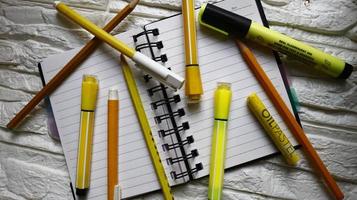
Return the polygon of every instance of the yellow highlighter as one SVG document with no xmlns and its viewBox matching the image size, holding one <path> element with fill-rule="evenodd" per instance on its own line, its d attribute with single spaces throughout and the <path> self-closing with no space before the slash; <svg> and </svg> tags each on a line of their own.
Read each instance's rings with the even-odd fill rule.
<svg viewBox="0 0 357 200">
<path fill-rule="evenodd" d="M 78 148 L 77 161 L 76 186 L 76 195 L 82 195 L 86 194 L 90 184 L 91 158 L 92 154 L 92 141 L 94 125 L 94 113 L 96 105 L 98 89 L 98 81 L 95 76 L 91 75 L 84 75 L 82 83 L 81 106 L 80 126 L 80 130 Z"/>
<path fill-rule="evenodd" d="M 185 38 L 184 42 L 185 46 L 185 62 L 186 66 L 185 71 L 185 77 L 186 81 L 185 86 L 185 93 L 188 98 L 188 103 L 198 103 L 203 93 L 202 84 L 199 65 L 198 62 L 197 50 L 196 31 L 195 17 L 194 6 L 194 0 L 182 0 L 182 11 L 184 26 L 183 25 Z"/>
<path fill-rule="evenodd" d="M 226 146 L 226 139 L 227 125 L 230 107 L 232 93 L 230 87 L 230 83 L 218 83 L 217 89 L 216 89 L 214 97 L 214 124 L 212 142 L 212 146 L 211 153 L 209 182 L 208 199 L 213 200 L 217 200 L 221 199 L 223 185 L 224 169 Z"/>
<path fill-rule="evenodd" d="M 300 160 L 299 156 L 290 142 L 284 133 L 280 128 L 278 124 L 271 115 L 265 106 L 256 93 L 252 93 L 247 99 L 248 105 L 251 110 L 258 119 L 261 124 L 264 128 L 273 141 L 276 146 L 281 152 L 284 157 L 287 161 L 288 164 L 293 165 L 297 165 L 298 161 Z"/>
</svg>

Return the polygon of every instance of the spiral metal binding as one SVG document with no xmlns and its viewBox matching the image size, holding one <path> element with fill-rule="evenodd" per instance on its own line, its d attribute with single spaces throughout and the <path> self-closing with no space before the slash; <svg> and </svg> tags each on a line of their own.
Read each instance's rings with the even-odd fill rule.
<svg viewBox="0 0 357 200">
<path fill-rule="evenodd" d="M 181 117 L 185 115 L 185 112 L 183 108 L 178 109 L 177 111 L 171 112 L 165 114 L 159 115 L 155 117 L 155 121 L 159 124 L 164 120 L 169 119 L 173 117 Z"/>
<path fill-rule="evenodd" d="M 161 137 L 165 137 L 173 134 L 177 132 L 178 130 L 178 132 L 182 132 L 189 129 L 189 123 L 187 122 L 183 122 L 181 126 L 179 126 L 177 130 L 173 129 L 161 130 L 157 131 L 159 132 L 159 136 Z"/>
<path fill-rule="evenodd" d="M 193 158 L 198 156 L 199 155 L 197 149 L 191 150 L 191 152 L 189 155 L 188 153 L 186 157 L 181 156 L 181 157 L 172 158 L 168 158 L 167 161 L 168 164 L 171 165 L 178 162 L 182 162 L 185 159 Z"/>
<path fill-rule="evenodd" d="M 179 95 L 174 95 L 174 96 L 164 100 L 164 99 L 156 101 L 151 103 L 152 108 L 155 110 L 160 106 L 161 106 L 168 103 L 177 103 L 181 101 L 181 99 Z"/>
<path fill-rule="evenodd" d="M 177 173 L 174 171 L 173 170 L 170 174 L 173 179 L 178 179 L 182 178 L 186 176 L 189 176 L 189 174 L 193 174 L 203 169 L 203 167 L 202 163 L 199 163 L 194 166 L 196 167 L 191 169 L 191 170 L 179 173 Z"/>
<path fill-rule="evenodd" d="M 194 174 L 203 169 L 202 163 L 195 164 L 193 169 L 189 161 L 200 155 L 197 149 L 192 149 L 189 154 L 186 151 L 185 146 L 194 142 L 193 136 L 189 136 L 184 139 L 182 137 L 183 132 L 189 129 L 189 122 L 184 122 L 180 125 L 177 124 L 176 119 L 185 115 L 185 111 L 182 107 L 174 111 L 172 105 L 181 101 L 180 95 L 169 96 L 168 91 L 168 87 L 160 83 L 159 84 L 147 90 L 150 97 L 156 94 L 161 96 L 160 100 L 152 102 L 151 106 L 154 111 L 160 107 L 164 107 L 167 112 L 163 114 L 158 115 L 154 118 L 157 124 L 159 124 L 164 121 L 172 125 L 172 128 L 159 130 L 158 133 L 161 138 L 174 136 L 176 138 L 176 142 L 163 144 L 164 151 L 180 151 L 180 156 L 168 158 L 167 163 L 171 165 L 183 163 L 186 169 L 181 169 L 180 172 L 172 171 L 170 173 L 173 179 L 180 179 L 186 177 L 193 181 L 193 174 Z M 148 49 L 150 53 L 151 58 L 156 61 L 165 63 L 168 60 L 165 54 L 157 56 L 154 52 L 155 47 L 158 51 L 164 47 L 162 41 L 152 42 L 149 36 L 159 36 L 159 29 L 146 30 L 144 27 L 144 31 L 138 34 L 133 36 L 133 40 L 137 43 L 139 37 L 145 37 L 146 42 L 136 45 L 136 50 L 140 51 L 144 49 Z M 150 81 L 152 77 L 145 75 L 144 78 L 146 82 Z"/>
</svg>

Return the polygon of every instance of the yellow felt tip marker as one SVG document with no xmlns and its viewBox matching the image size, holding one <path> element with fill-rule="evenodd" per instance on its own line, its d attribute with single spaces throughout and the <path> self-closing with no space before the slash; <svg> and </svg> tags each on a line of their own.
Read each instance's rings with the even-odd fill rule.
<svg viewBox="0 0 357 200">
<path fill-rule="evenodd" d="M 208 194 L 208 199 L 213 200 L 217 200 L 221 199 L 222 193 L 224 173 L 224 166 L 226 154 L 226 146 L 227 134 L 226 136 L 227 129 L 227 125 L 229 114 L 232 95 L 229 83 L 218 83 L 218 85 L 214 95 L 214 126 L 213 131 L 211 155 L 210 164 L 209 187 Z"/>
<path fill-rule="evenodd" d="M 184 31 L 185 57 L 185 65 L 186 63 L 185 72 L 185 77 L 186 81 L 185 86 L 185 94 L 188 98 L 188 103 L 199 103 L 200 99 L 203 92 L 201 77 L 200 70 L 198 62 L 197 48 L 196 31 L 195 14 L 194 5 L 195 5 L 194 0 L 182 0 L 182 11 L 184 26 L 183 25 Z"/>
<path fill-rule="evenodd" d="M 91 158 L 92 156 L 92 142 L 94 126 L 94 113 L 96 106 L 97 97 L 98 89 L 98 81 L 95 76 L 89 75 L 84 75 L 82 81 L 81 104 L 80 129 L 78 147 L 77 161 L 76 186 L 76 195 L 82 195 L 86 194 L 90 184 Z"/>
<path fill-rule="evenodd" d="M 320 70 L 329 75 L 336 78 L 346 79 L 352 74 L 353 66 L 336 57 L 326 53 L 318 49 L 296 40 L 288 36 L 272 30 L 261 25 L 260 24 L 240 15 L 234 13 L 221 8 L 212 4 L 205 4 L 201 6 L 199 14 L 199 23 L 204 26 L 211 28 L 225 35 L 231 36 L 235 38 L 245 38 L 288 55 L 292 56 L 312 66 L 318 70 Z"/>
<path fill-rule="evenodd" d="M 254 94 L 249 95 L 247 99 L 248 106 L 264 128 L 267 133 L 273 141 L 276 147 L 278 148 L 289 165 L 297 165 L 300 158 L 296 151 L 295 151 L 294 147 L 281 129 L 278 124 L 267 109 L 263 102 L 261 100 L 256 93 L 252 93 Z"/>
<path fill-rule="evenodd" d="M 141 53 L 136 51 L 132 48 L 127 45 L 123 42 L 111 35 L 105 31 L 98 27 L 93 23 L 79 14 L 75 11 L 70 8 L 63 3 L 55 0 L 54 4 L 55 8 L 61 13 L 94 35 L 114 48 L 130 58 L 139 65 L 136 65 L 161 82 L 171 87 L 176 90 L 181 88 L 184 82 L 184 78 L 176 74 L 164 66 L 158 63 Z"/>
</svg>

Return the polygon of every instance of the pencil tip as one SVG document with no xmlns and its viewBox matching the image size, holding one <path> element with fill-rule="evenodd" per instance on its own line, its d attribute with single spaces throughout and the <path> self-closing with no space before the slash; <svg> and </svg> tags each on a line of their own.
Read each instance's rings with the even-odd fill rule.
<svg viewBox="0 0 357 200">
<path fill-rule="evenodd" d="M 135 8 L 139 1 L 140 0 L 134 0 L 130 2 L 129 5 L 131 8 Z"/>
</svg>

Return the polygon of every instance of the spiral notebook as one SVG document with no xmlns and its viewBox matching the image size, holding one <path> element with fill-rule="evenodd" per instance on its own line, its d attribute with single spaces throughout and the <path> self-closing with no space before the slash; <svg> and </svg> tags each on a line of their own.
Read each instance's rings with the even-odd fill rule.
<svg viewBox="0 0 357 200">
<path fill-rule="evenodd" d="M 198 50 L 204 91 L 201 102 L 198 106 L 187 106 L 183 90 L 175 91 L 161 84 L 131 64 L 138 87 L 151 127 L 157 149 L 171 186 L 180 184 L 209 175 L 210 148 L 213 122 L 213 93 L 218 82 L 231 82 L 233 94 L 229 123 L 226 160 L 225 167 L 230 168 L 277 152 L 271 141 L 246 106 L 246 98 L 252 92 L 257 92 L 262 98 L 293 144 L 297 144 L 265 94 L 261 87 L 243 60 L 237 48 L 232 41 L 197 25 Z M 106 116 L 107 92 L 110 87 L 115 87 L 119 89 L 120 106 L 119 129 L 119 181 L 122 188 L 122 197 L 127 198 L 160 189 L 131 100 L 122 73 L 119 63 L 119 53 L 103 44 L 51 95 L 50 99 L 69 171 L 71 180 L 75 182 L 77 151 L 79 127 L 81 83 L 83 74 L 95 74 L 99 80 L 99 91 L 97 107 L 95 115 L 95 126 L 93 144 L 91 179 L 91 183 L 87 199 L 106 199 L 107 184 L 107 141 Z M 116 35 L 120 39 L 158 62 L 162 63 L 178 74 L 184 76 L 184 53 L 182 21 L 181 14 L 146 25 L 143 29 L 137 29 Z M 255 46 L 251 46 L 257 58 L 280 93 L 292 110 L 288 95 L 286 81 L 281 74 L 276 60 L 271 51 Z M 262 23 L 266 22 L 260 1 L 248 0 L 237 1 L 233 0 L 227 0 L 216 4 L 219 6 Z M 40 63 L 44 83 L 48 82 L 80 49 L 75 49 L 46 59 Z"/>
</svg>

